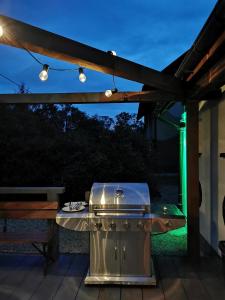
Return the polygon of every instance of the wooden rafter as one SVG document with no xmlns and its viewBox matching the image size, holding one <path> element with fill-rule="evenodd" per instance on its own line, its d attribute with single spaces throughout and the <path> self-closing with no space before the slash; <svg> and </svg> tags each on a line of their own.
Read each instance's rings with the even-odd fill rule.
<svg viewBox="0 0 225 300">
<path fill-rule="evenodd" d="M 218 89 L 224 84 L 225 80 L 225 55 L 219 59 L 212 67 L 207 70 L 207 72 L 202 75 L 195 83 L 195 88 L 191 89 L 190 89 L 188 97 L 193 99 L 204 100 L 205 100 L 204 95 L 205 95 L 210 92 Z"/>
<path fill-rule="evenodd" d="M 22 94 L 0 94 L 0 104 L 4 104 L 9 103 L 7 104 L 25 103 L 29 104 L 46 103 L 74 103 L 79 104 L 90 103 L 119 103 L 140 102 L 163 101 L 168 101 L 168 99 L 174 99 L 174 95 L 169 95 L 171 94 L 156 91 L 146 92 L 119 92 L 112 95 L 111 97 L 107 98 L 104 93 L 94 92 L 96 93 L 54 93 Z"/>
<path fill-rule="evenodd" d="M 225 30 L 217 39 L 210 48 L 207 52 L 201 59 L 189 75 L 186 79 L 188 82 L 192 80 L 193 78 L 202 68 L 215 54 L 218 49 L 222 46 L 225 41 Z"/>
<path fill-rule="evenodd" d="M 155 70 L 113 55 L 86 45 L 61 36 L 10 18 L 5 16 L 0 16 L 0 22 L 4 30 L 4 34 L 0 39 L 0 43 L 10 45 L 19 48 L 25 48 L 31 51 L 57 59 L 65 61 L 108 74 L 112 74 L 129 80 L 136 81 L 163 91 L 169 92 L 182 98 L 183 96 L 183 82 L 171 75 L 165 74 Z"/>
</svg>

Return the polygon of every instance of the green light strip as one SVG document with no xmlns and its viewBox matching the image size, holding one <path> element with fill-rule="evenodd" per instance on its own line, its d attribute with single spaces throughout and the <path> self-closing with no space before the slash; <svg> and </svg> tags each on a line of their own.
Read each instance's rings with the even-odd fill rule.
<svg viewBox="0 0 225 300">
<path fill-rule="evenodd" d="M 182 209 L 185 216 L 187 216 L 187 153 L 186 134 L 186 113 L 185 111 L 182 115 L 181 122 L 185 124 L 185 126 L 180 128 L 180 160 L 181 166 L 180 164 L 181 170 L 181 184 L 182 204 Z"/>
<path fill-rule="evenodd" d="M 180 188 L 182 203 L 182 211 L 186 218 L 187 216 L 187 153 L 186 132 L 186 112 L 184 112 L 181 116 L 180 125 L 181 123 L 180 130 L 180 158 L 179 156 L 180 162 Z M 169 232 L 170 235 L 179 237 L 187 234 L 187 225 L 184 226 L 184 227 L 173 230 Z"/>
<path fill-rule="evenodd" d="M 186 137 L 187 139 L 186 132 L 186 112 L 184 112 L 181 116 L 181 118 L 180 122 L 185 126 L 181 126 L 180 129 L 180 166 L 181 186 L 181 191 L 182 205 L 182 209 L 183 213 L 187 218 L 187 148 Z M 185 227 L 185 231 L 187 232 L 187 224 Z"/>
</svg>

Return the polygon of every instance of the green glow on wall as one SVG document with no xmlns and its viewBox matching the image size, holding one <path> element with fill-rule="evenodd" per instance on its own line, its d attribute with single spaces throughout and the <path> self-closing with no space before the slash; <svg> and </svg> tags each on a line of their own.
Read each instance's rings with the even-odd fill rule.
<svg viewBox="0 0 225 300">
<path fill-rule="evenodd" d="M 184 112 L 181 117 L 180 123 L 181 121 L 180 134 L 180 175 L 181 177 L 180 184 L 182 204 L 182 210 L 185 216 L 187 217 L 187 153 L 186 134 L 186 112 Z M 185 226 L 186 231 L 187 230 L 187 226 Z"/>
<path fill-rule="evenodd" d="M 185 226 L 177 229 L 172 230 L 168 233 L 170 233 L 170 235 L 179 237 L 180 236 L 186 235 L 187 233 L 187 227 Z"/>
</svg>

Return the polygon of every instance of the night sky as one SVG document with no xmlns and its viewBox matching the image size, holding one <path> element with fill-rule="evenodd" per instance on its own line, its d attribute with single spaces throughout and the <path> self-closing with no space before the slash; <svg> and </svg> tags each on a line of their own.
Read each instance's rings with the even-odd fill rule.
<svg viewBox="0 0 225 300">
<path fill-rule="evenodd" d="M 162 69 L 190 47 L 198 34 L 216 3 L 216 0 L 118 0 L 111 1 L 101 0 L 88 0 L 84 1 L 68 0 L 0 0 L 0 13 L 72 39 L 105 51 L 110 50 L 115 50 L 118 56 L 125 58 L 158 70 Z M 100 92 L 113 87 L 112 76 L 85 69 L 87 80 L 85 84 L 79 82 L 77 72 L 72 71 L 64 72 L 50 72 L 48 81 L 41 82 L 38 76 L 41 66 L 30 57 L 25 51 L 6 46 L 0 44 L 0 73 L 19 83 L 24 82 L 32 93 L 44 92 Z M 90 115 L 97 114 L 114 116 L 122 111 L 137 112 L 138 104 L 111 104 L 99 105 L 94 104 L 90 105 L 76 105 Z M 116 78 L 116 86 L 121 91 L 136 91 L 141 90 L 142 84 Z M 69 68 L 78 67 L 67 63 L 36 54 L 40 61 L 56 68 Z M 17 87 L 11 83 L 0 77 L 1 93 L 13 93 L 17 91 Z"/>
</svg>

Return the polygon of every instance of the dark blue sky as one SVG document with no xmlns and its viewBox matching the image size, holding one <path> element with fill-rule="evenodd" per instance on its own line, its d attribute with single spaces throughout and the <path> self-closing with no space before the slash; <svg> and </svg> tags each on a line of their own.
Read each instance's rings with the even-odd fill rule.
<svg viewBox="0 0 225 300">
<path fill-rule="evenodd" d="M 125 58 L 158 70 L 162 69 L 191 46 L 214 6 L 217 0 L 116 0 L 112 1 L 100 0 L 88 0 L 84 1 L 68 0 L 0 0 L 0 14 L 6 15 L 86 44 L 105 51 L 115 49 L 118 55 Z M 24 82 L 31 92 L 83 92 L 104 91 L 108 88 L 113 87 L 112 76 L 92 71 L 86 69 L 87 80 L 85 84 L 80 83 L 77 77 L 77 73 L 71 72 L 50 72 L 48 81 L 42 83 L 38 77 L 40 66 L 25 51 L 6 46 L 0 44 L 0 55 L 1 59 L 0 72 L 18 82 Z M 137 112 L 137 104 L 102 104 L 100 105 L 83 105 L 78 107 L 90 114 L 108 115 L 113 116 L 122 111 Z M 116 85 L 120 91 L 142 90 L 140 84 L 116 78 Z M 42 56 L 36 55 L 41 61 L 53 67 L 66 68 L 74 67 L 73 65 Z M 12 93 L 16 91 L 16 87 L 0 77 L 1 93 Z"/>
</svg>

